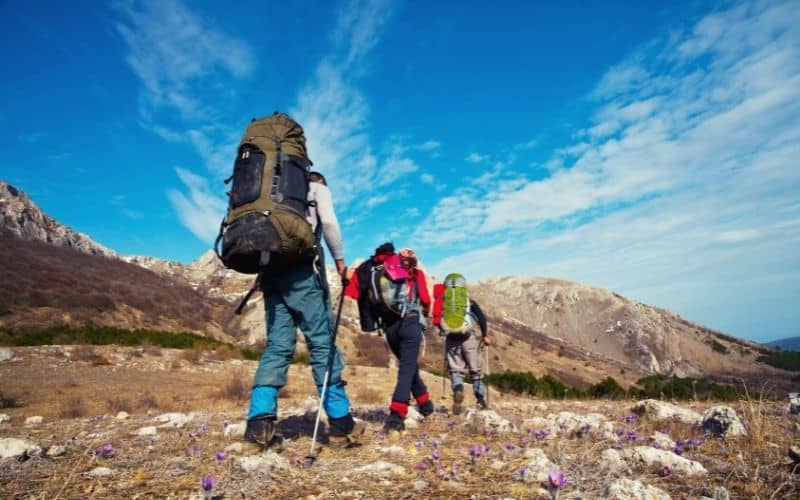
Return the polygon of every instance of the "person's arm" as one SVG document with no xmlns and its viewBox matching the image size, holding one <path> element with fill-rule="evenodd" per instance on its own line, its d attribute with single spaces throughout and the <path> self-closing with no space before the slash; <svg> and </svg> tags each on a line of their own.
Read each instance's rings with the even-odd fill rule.
<svg viewBox="0 0 800 500">
<path fill-rule="evenodd" d="M 482 338 L 485 344 L 489 345 L 491 343 L 491 339 L 488 334 L 488 327 L 486 318 L 484 314 L 478 304 L 474 301 L 470 299 L 470 310 L 477 320 L 482 334 Z"/>
<path fill-rule="evenodd" d="M 338 273 L 342 275 L 345 269 L 343 257 L 343 245 L 341 231 L 334 209 L 330 190 L 325 186 L 321 184 L 315 186 L 316 194 L 316 210 L 325 240 L 327 246 L 336 264 Z"/>
<path fill-rule="evenodd" d="M 418 269 L 416 271 L 416 276 L 419 298 L 422 305 L 425 316 L 429 315 L 431 308 L 431 301 L 430 296 L 428 292 L 426 278 L 424 272 Z"/>
</svg>

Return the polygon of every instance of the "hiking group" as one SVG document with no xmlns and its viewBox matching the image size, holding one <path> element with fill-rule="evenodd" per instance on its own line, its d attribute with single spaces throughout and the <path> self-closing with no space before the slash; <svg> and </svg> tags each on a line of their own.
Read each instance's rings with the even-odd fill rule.
<svg viewBox="0 0 800 500">
<path fill-rule="evenodd" d="M 383 335 L 392 354 L 397 358 L 397 378 L 383 429 L 390 435 L 402 432 L 412 398 L 424 418 L 436 410 L 417 363 L 430 315 L 445 340 L 445 361 L 453 393 L 453 413 L 463 411 L 465 376 L 470 376 L 478 408 L 487 408 L 487 389 L 482 381 L 480 345 L 490 345 L 485 318 L 477 304 L 468 298 L 465 278 L 458 274 L 448 275 L 442 284 L 433 285 L 433 300 L 429 294 L 427 278 L 414 251 L 408 247 L 396 252 L 392 241 L 378 246 L 371 257 L 352 270 L 346 269 L 341 232 L 325 177 L 311 168 L 302 127 L 287 115 L 278 113 L 251 121 L 240 142 L 230 182 L 228 210 L 213 248 L 226 267 L 256 276 L 255 284 L 236 311 L 240 313 L 250 295 L 258 288 L 263 292 L 267 343 L 254 375 L 244 439 L 266 448 L 281 440 L 276 430 L 279 391 L 287 382 L 288 369 L 294 353 L 297 329 L 303 333 L 308 347 L 312 376 L 320 401 L 309 457 L 313 461 L 321 410 L 328 416 L 328 441 L 331 446 L 356 447 L 366 427 L 364 422 L 354 419 L 342 374 L 345 361 L 335 343 L 344 297 L 357 300 L 361 330 Z M 323 236 L 343 285 L 334 317 L 324 262 Z"/>
</svg>

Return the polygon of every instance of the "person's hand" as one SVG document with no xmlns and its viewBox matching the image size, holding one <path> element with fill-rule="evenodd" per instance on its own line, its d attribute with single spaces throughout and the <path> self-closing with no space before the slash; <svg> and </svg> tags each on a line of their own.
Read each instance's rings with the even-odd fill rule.
<svg viewBox="0 0 800 500">
<path fill-rule="evenodd" d="M 491 345 L 492 341 L 491 342 L 491 337 L 487 336 L 484 336 L 482 339 L 484 344 L 488 346 L 489 345 Z"/>
<path fill-rule="evenodd" d="M 336 271 L 342 279 L 342 286 L 347 286 L 347 284 L 350 280 L 347 277 L 347 268 L 344 264 L 344 260 L 340 259 L 336 259 Z"/>
</svg>

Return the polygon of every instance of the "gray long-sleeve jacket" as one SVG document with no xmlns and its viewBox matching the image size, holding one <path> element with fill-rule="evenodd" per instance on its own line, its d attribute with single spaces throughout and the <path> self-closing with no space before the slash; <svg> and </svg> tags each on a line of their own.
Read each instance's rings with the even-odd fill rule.
<svg viewBox="0 0 800 500">
<path fill-rule="evenodd" d="M 343 259 L 343 245 L 340 227 L 333 206 L 331 193 L 327 186 L 316 182 L 310 182 L 309 187 L 308 202 L 315 202 L 316 206 L 308 206 L 307 219 L 312 226 L 312 230 L 316 231 L 318 216 L 322 226 L 322 230 L 324 238 L 330 252 L 334 259 Z"/>
</svg>

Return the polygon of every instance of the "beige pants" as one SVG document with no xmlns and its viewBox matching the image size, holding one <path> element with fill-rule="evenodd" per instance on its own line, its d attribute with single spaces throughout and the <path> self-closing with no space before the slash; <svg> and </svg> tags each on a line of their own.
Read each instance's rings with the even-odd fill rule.
<svg viewBox="0 0 800 500">
<path fill-rule="evenodd" d="M 473 380 L 481 380 L 481 364 L 480 349 L 481 341 L 477 335 L 471 334 L 468 336 L 451 334 L 446 337 L 445 344 L 448 372 L 450 373 L 452 386 L 463 384 L 464 376 L 468 370 Z"/>
</svg>

